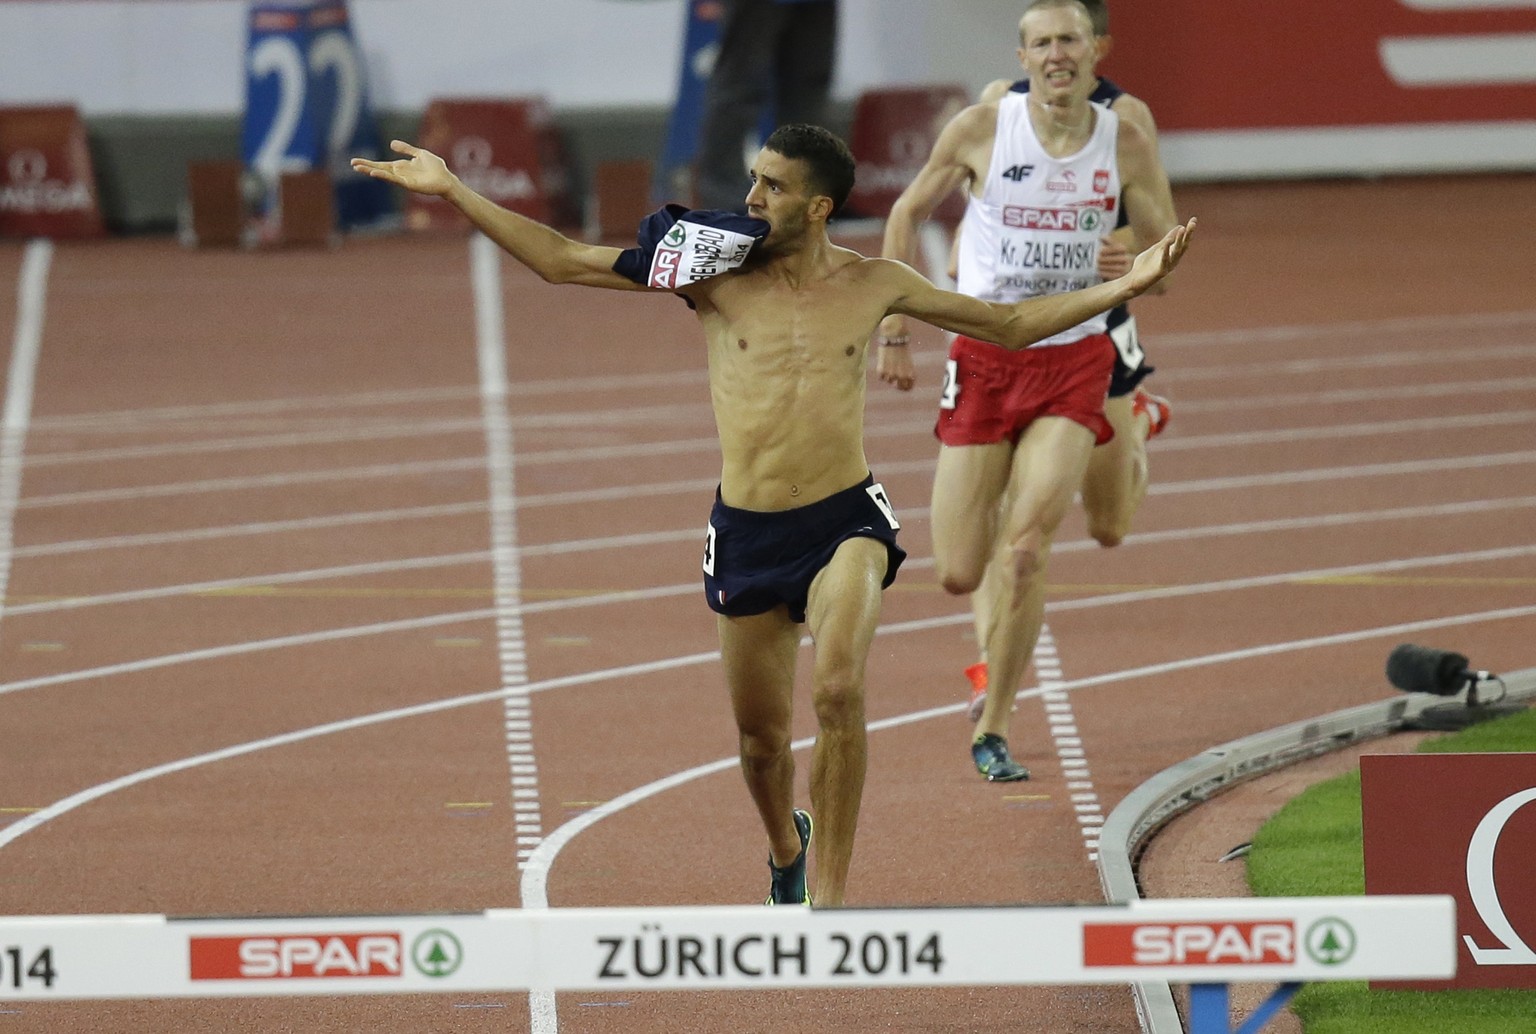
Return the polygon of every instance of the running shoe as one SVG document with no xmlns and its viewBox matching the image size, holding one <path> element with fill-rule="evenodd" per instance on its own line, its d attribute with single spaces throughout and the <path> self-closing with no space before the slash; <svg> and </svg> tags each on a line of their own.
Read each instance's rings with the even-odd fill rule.
<svg viewBox="0 0 1536 1034">
<path fill-rule="evenodd" d="M 806 882 L 806 859 L 813 832 L 812 816 L 805 810 L 797 809 L 792 813 L 801 844 L 800 854 L 788 865 L 783 867 L 774 865 L 771 854 L 769 860 L 771 876 L 770 892 L 765 902 L 766 905 L 794 904 L 811 905 L 812 901 Z"/>
<path fill-rule="evenodd" d="M 979 721 L 985 704 L 988 681 L 988 667 L 986 661 L 979 661 L 964 669 L 964 673 L 971 685 L 969 704 L 967 714 L 972 723 Z"/>
<path fill-rule="evenodd" d="M 989 781 L 1008 782 L 1029 779 L 1029 771 L 1011 757 L 1006 739 L 995 734 L 982 734 L 975 739 L 971 747 L 971 752 L 977 771 Z"/>
<path fill-rule="evenodd" d="M 1171 405 L 1167 399 L 1138 388 L 1133 397 L 1133 415 L 1146 414 L 1149 421 L 1148 439 L 1155 437 L 1166 428 L 1171 419 Z"/>
</svg>

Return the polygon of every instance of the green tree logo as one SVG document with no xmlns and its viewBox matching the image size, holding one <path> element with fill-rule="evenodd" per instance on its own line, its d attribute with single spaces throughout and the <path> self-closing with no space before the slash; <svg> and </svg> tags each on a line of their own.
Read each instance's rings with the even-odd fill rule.
<svg viewBox="0 0 1536 1034">
<path fill-rule="evenodd" d="M 1341 919 L 1334 917 L 1325 917 L 1314 922 L 1305 933 L 1304 943 L 1307 954 L 1316 962 L 1325 966 L 1341 965 L 1353 955 L 1357 946 L 1357 937 L 1352 927 Z"/>
<path fill-rule="evenodd" d="M 462 946 L 454 935 L 444 929 L 429 929 L 416 937 L 411 946 L 411 959 L 418 971 L 429 978 L 440 978 L 448 976 L 458 969 L 463 959 Z"/>
</svg>

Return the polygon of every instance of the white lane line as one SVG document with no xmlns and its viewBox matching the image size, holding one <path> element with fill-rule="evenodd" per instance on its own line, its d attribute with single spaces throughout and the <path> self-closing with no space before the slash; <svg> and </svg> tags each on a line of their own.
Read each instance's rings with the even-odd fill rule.
<svg viewBox="0 0 1536 1034">
<path fill-rule="evenodd" d="M 329 484 L 341 480 L 395 478 L 446 473 L 483 471 L 485 460 L 482 455 L 457 459 L 374 465 L 358 467 L 93 490 L 30 497 L 21 501 L 20 508 L 28 509 L 139 500 L 228 491 L 261 490 L 303 484 Z M 519 503 L 523 508 L 607 501 L 634 497 L 713 491 L 719 482 L 717 477 L 674 482 L 622 486 L 525 496 Z"/>
<path fill-rule="evenodd" d="M 352 408 L 445 401 L 470 401 L 477 397 L 477 389 L 465 386 L 309 396 L 296 396 L 274 399 L 93 412 L 73 415 L 62 414 L 39 419 L 35 425 L 37 431 L 68 432 L 109 429 L 115 433 L 130 429 L 129 424 L 145 430 L 152 425 L 210 418 L 270 415 L 297 412 L 312 415 L 329 409 Z"/>
<path fill-rule="evenodd" d="M 1367 478 L 1405 476 L 1446 471 L 1459 471 L 1536 463 L 1536 449 L 1527 451 L 1318 468 L 1212 478 L 1157 482 L 1148 488 L 1148 495 L 1188 494 Z M 935 464 L 933 459 L 878 463 L 883 476 L 931 471 Z"/>
<path fill-rule="evenodd" d="M 250 641 L 60 673 L 0 684 L 0 695 L 269 650 L 413 630 L 495 617 L 495 608 L 480 609 Z M 1484 562 L 1536 555 L 1536 545 L 1520 545 L 1425 557 L 1417 557 L 1312 570 L 1122 592 L 1046 603 L 1046 614 L 1127 603 L 1274 586 L 1306 581 L 1455 564 Z M 698 583 L 691 582 L 602 594 L 597 596 L 523 604 L 517 612 L 525 614 L 658 599 L 698 592 Z M 970 620 L 969 613 L 911 621 L 901 627 L 944 627 Z M 908 561 L 905 566 L 916 568 L 932 565 L 931 557 Z"/>
<path fill-rule="evenodd" d="M 1190 480 L 1155 484 L 1148 489 L 1148 495 L 1167 495 L 1367 478 L 1413 475 L 1446 471 L 1452 472 L 1536 463 L 1536 449 L 1517 452 L 1357 465 L 1252 475 Z"/>
<path fill-rule="evenodd" d="M 1208 380 L 1235 380 L 1248 377 L 1314 376 L 1320 374 L 1350 370 L 1400 369 L 1412 366 L 1445 365 L 1467 368 L 1469 363 L 1514 361 L 1536 357 L 1536 340 L 1517 344 L 1477 346 L 1457 349 L 1393 350 L 1378 352 L 1352 352 L 1347 355 L 1322 358 L 1302 358 L 1243 364 L 1222 364 L 1180 365 L 1175 376 L 1180 383 Z"/>
<path fill-rule="evenodd" d="M 1508 377 L 1500 380 L 1486 380 L 1430 383 L 1394 386 L 1373 385 L 1368 387 L 1331 389 L 1323 391 L 1283 393 L 1273 392 L 1255 396 L 1232 396 L 1214 399 L 1180 399 L 1178 405 L 1181 412 L 1251 411 L 1257 409 L 1290 408 L 1348 403 L 1374 403 L 1483 395 L 1536 389 L 1536 377 Z"/>
<path fill-rule="evenodd" d="M 479 420 L 403 421 L 379 428 L 263 435 L 129 447 L 117 447 L 59 452 L 38 452 L 35 445 L 26 460 L 27 469 L 219 452 L 249 451 L 305 445 L 443 436 L 481 430 Z M 1323 439 L 1505 426 L 1528 422 L 1536 418 L 1528 409 L 1509 411 L 1481 411 L 1469 414 L 1350 424 L 1277 428 L 1245 433 L 1184 436 L 1158 441 L 1159 452 L 1305 439 Z M 521 452 L 514 458 L 517 467 L 610 461 L 635 458 L 712 453 L 719 447 L 715 436 L 701 436 L 617 445 L 571 447 Z M 920 435 L 932 429 L 931 417 L 907 417 L 904 410 L 888 416 L 871 415 L 865 435 L 870 439 Z M 1188 403 L 1196 412 L 1212 404 L 1192 399 Z M 1260 396 L 1243 396 L 1239 398 L 1271 398 L 1272 390 Z M 1303 404 L 1294 396 L 1286 396 L 1287 403 Z M 1190 371 L 1181 371 L 1181 380 L 1191 380 Z M 648 411 L 640 418 L 648 422 L 655 415 Z"/>
<path fill-rule="evenodd" d="M 349 525 L 475 514 L 485 509 L 484 501 L 374 511 L 163 532 L 55 542 L 14 548 L 14 557 L 46 556 L 102 549 L 129 548 L 247 535 L 275 534 Z M 1536 411 L 1512 411 L 1452 417 L 1344 425 L 1334 428 L 1289 428 L 1238 434 L 1182 437 L 1158 443 L 1159 453 L 1236 444 L 1279 442 L 1300 438 L 1321 439 L 1337 435 L 1349 437 L 1516 425 L 1536 419 Z M 525 466 L 532 462 L 568 462 L 611 455 L 663 454 L 666 442 L 653 447 L 637 447 L 635 451 L 598 447 L 528 454 L 517 457 L 518 465 Z M 684 442 L 687 451 L 717 447 L 714 438 Z M 903 510 L 902 515 L 920 519 L 926 516 L 926 508 Z M 901 433 L 910 432 L 915 425 L 899 427 Z M 895 432 L 875 430 L 870 437 Z M 576 551 L 585 547 L 576 545 L 565 551 Z"/>
<path fill-rule="evenodd" d="M 471 401 L 479 397 L 476 387 L 467 386 L 291 397 L 279 399 L 124 410 L 44 417 L 34 421 L 34 432 L 86 431 L 105 425 L 137 424 L 146 425 L 158 422 L 299 412 L 310 414 L 335 408 L 358 408 L 444 401 Z M 1374 335 L 1436 334 L 1482 329 L 1536 327 L 1536 309 L 1500 313 L 1394 318 L 1315 324 L 1294 324 L 1265 327 L 1243 327 L 1207 332 L 1157 333 L 1156 345 L 1175 347 L 1281 342 L 1291 340 L 1346 338 L 1353 340 Z M 521 382 L 510 387 L 512 397 L 533 398 L 572 393 L 642 390 L 680 384 L 704 384 L 708 374 L 697 366 L 668 372 L 592 377 L 571 377 Z M 1441 349 L 1437 353 L 1453 360 L 1456 352 Z M 935 349 L 931 361 L 943 360 Z"/>
<path fill-rule="evenodd" d="M 482 620 L 494 620 L 497 613 L 494 607 L 477 609 L 247 641 L 42 676 L 0 684 L 0 695 L 205 661 L 252 653 L 411 631 Z M 518 610 L 521 615 L 634 602 L 651 602 L 657 599 L 700 592 L 698 583 L 690 582 L 672 586 L 652 587 L 522 605 Z"/>
<path fill-rule="evenodd" d="M 49 821 L 117 791 L 170 774 L 324 736 L 484 703 L 504 697 L 507 691 L 497 689 L 344 719 L 224 748 L 137 771 L 85 789 L 28 814 L 0 830 L 0 849 Z M 1536 616 L 1536 605 L 1451 616 L 1217 653 L 1068 681 L 1058 688 L 1073 691 L 1139 678 L 1303 650 L 1474 624 Z M 580 815 L 548 835 L 530 859 L 523 875 L 523 903 L 538 900 L 547 904 L 547 874 L 554 857 L 574 835 L 604 817 L 654 794 L 650 787 L 671 788 L 704 773 L 737 767 L 740 759 L 732 756 L 636 789 Z M 632 678 L 719 661 L 719 651 L 715 650 L 532 682 L 527 692 L 542 692 Z M 871 732 L 896 727 L 939 716 L 959 713 L 966 705 L 964 701 L 869 722 Z M 928 620 L 879 627 L 876 636 L 900 635 L 936 627 Z M 959 624 L 972 619 L 968 613 L 953 615 L 946 623 Z M 793 742 L 796 750 L 812 746 L 814 737 Z M 1039 695 L 1037 689 L 1020 692 L 1024 699 Z M 529 887 L 538 888 L 531 897 Z"/>
<path fill-rule="evenodd" d="M 1077 792 L 1072 795 L 1073 810 L 1079 818 L 1088 860 L 1095 863 L 1098 859 L 1099 832 L 1104 816 L 1097 795 L 1072 704 L 1054 635 L 1047 624 L 1042 625 L 1033 656 L 1038 686 L 1037 693 L 1045 704 L 1051 736 L 1065 780 L 1072 783 Z"/>
<path fill-rule="evenodd" d="M 75 505 L 94 505 L 106 502 L 127 501 L 241 490 L 260 490 L 310 484 L 331 484 L 341 480 L 398 479 L 447 473 L 483 470 L 484 458 L 479 455 L 454 459 L 366 465 L 351 467 L 208 479 L 194 481 L 76 491 L 29 497 L 21 502 L 21 507 L 28 509 Z"/>
<path fill-rule="evenodd" d="M 18 277 L 17 306 L 4 406 L 0 416 L 0 615 L 4 614 L 4 603 L 8 590 L 14 554 L 14 526 L 21 493 L 21 481 L 27 435 L 30 424 L 36 372 L 45 321 L 48 278 L 54 249 L 51 240 L 37 239 L 26 244 Z"/>
<path fill-rule="evenodd" d="M 1172 541 L 1183 541 L 1251 534 L 1264 534 L 1281 531 L 1314 530 L 1396 520 L 1431 520 L 1496 512 L 1503 510 L 1536 507 L 1536 495 L 1501 499 L 1478 499 L 1435 505 L 1392 508 L 1380 510 L 1336 513 L 1161 530 L 1133 532 L 1118 548 Z M 1051 553 L 1094 551 L 1103 548 L 1093 539 L 1078 539 L 1054 545 Z"/>
<path fill-rule="evenodd" d="M 243 437 L 53 453 L 35 453 L 27 459 L 29 466 L 87 462 L 393 438 L 443 435 L 478 430 L 478 421 L 463 419 L 413 420 L 399 419 L 304 431 L 263 432 Z M 1267 361 L 1261 363 L 1182 366 L 1177 373 L 1180 383 L 1247 377 L 1311 376 L 1338 370 L 1386 368 L 1516 360 L 1536 355 L 1536 342 L 1511 345 L 1492 345 L 1455 349 L 1396 350 L 1336 357 Z M 605 407 L 601 409 L 525 418 L 517 426 L 535 427 L 550 421 L 606 421 L 656 423 L 656 407 L 633 408 Z M 350 399 L 346 395 L 309 399 L 185 408 L 191 410 L 262 407 L 288 409 L 302 402 L 310 406 L 345 405 Z M 462 389 L 436 389 L 429 393 L 383 393 L 358 399 L 388 398 L 393 400 L 421 395 L 431 402 L 445 395 L 454 399 L 465 394 Z M 666 407 L 672 417 L 681 409 L 698 416 L 701 421 L 709 414 L 702 404 L 686 404 L 681 407 Z M 508 388 L 532 397 L 552 390 L 537 383 Z M 895 392 L 880 392 L 870 398 L 872 408 L 901 399 Z M 119 434 L 130 429 L 109 415 L 100 429 Z M 658 375 L 641 375 L 635 380 L 650 385 L 675 382 L 673 375 L 658 383 Z M 81 418 L 65 418 L 68 430 L 79 434 Z M 715 445 L 713 437 L 696 440 L 700 448 Z M 38 420 L 34 432 L 50 427 L 50 421 Z M 664 449 L 668 443 L 656 443 L 640 449 Z M 1295 395 L 1285 397 L 1287 404 L 1300 401 Z M 519 463 L 531 462 L 529 457 L 519 457 Z M 602 454 L 601 448 L 586 451 Z"/>
<path fill-rule="evenodd" d="M 90 596 L 71 597 L 13 605 L 8 612 L 12 616 L 52 612 L 155 599 L 236 591 L 248 588 L 479 563 L 490 559 L 488 550 L 398 559 L 152 587 Z M 1350 512 L 1139 532 L 1124 541 L 1122 549 L 1154 543 L 1349 526 L 1393 520 L 1433 519 L 1536 507 L 1536 495 L 1504 499 L 1483 499 L 1437 505 Z M 697 528 L 690 528 L 516 546 L 519 558 L 585 553 L 697 541 Z M 1097 551 L 1102 548 L 1092 539 L 1075 539 L 1054 544 L 1053 554 Z M 928 518 L 926 507 L 897 510 L 899 520 L 917 523 Z M 931 558 L 913 557 L 906 564 L 914 568 L 931 565 Z M 486 504 L 475 504 L 475 512 L 486 509 Z"/>
<path fill-rule="evenodd" d="M 26 833 L 77 808 L 114 792 L 158 778 L 210 764 L 320 737 L 503 699 L 510 690 L 497 689 L 414 705 L 336 721 L 228 747 L 144 769 L 77 792 L 0 829 L 0 849 Z M 621 680 L 710 662 L 718 659 L 718 651 L 687 655 L 547 680 L 527 686 L 527 691 L 545 691 L 612 680 Z"/>
<path fill-rule="evenodd" d="M 1458 332 L 1458 339 L 1469 329 L 1491 329 L 1536 326 L 1536 309 L 1503 312 L 1343 321 L 1334 323 L 1277 325 L 1265 327 L 1237 327 L 1227 330 L 1158 334 L 1154 341 L 1155 346 L 1169 345 L 1174 347 L 1267 344 L 1319 338 L 1343 338 L 1353 342 L 1376 335 L 1397 337 L 1410 334 L 1440 335 L 1449 332 Z"/>
<path fill-rule="evenodd" d="M 513 804 L 539 803 L 539 788 L 529 692 L 517 523 L 518 501 L 515 488 L 513 423 L 507 407 L 508 385 L 506 373 L 500 249 L 485 236 L 476 232 L 469 243 L 476 322 L 477 364 L 479 373 L 489 495 L 489 518 L 495 621 L 503 696 L 504 739 L 510 780 L 509 795 Z M 518 865 L 522 863 L 543 836 L 540 811 L 514 811 Z"/>
<path fill-rule="evenodd" d="M 290 397 L 277 399 L 110 411 L 71 415 L 58 415 L 37 421 L 38 429 L 50 432 L 85 431 L 106 426 L 117 432 L 130 424 L 146 430 L 157 424 L 269 415 L 300 412 L 310 416 L 331 409 L 360 408 L 434 402 L 472 402 L 479 398 L 478 386 L 449 387 Z M 678 385 L 706 383 L 707 373 L 696 366 L 671 372 L 534 380 L 508 385 L 508 396 L 514 398 L 535 398 L 572 393 L 639 391 Z"/>
<path fill-rule="evenodd" d="M 118 446 L 93 449 L 36 453 L 28 458 L 28 467 L 33 468 L 226 452 L 247 451 L 357 442 L 379 442 L 403 438 L 430 437 L 483 432 L 482 422 L 478 419 L 444 419 L 440 420 L 402 421 L 383 426 L 316 431 L 297 431 L 138 446 Z"/>
<path fill-rule="evenodd" d="M 244 590 L 306 582 L 482 563 L 491 558 L 488 550 L 362 563 L 304 570 L 261 574 L 242 577 L 154 587 L 88 596 L 62 598 L 14 605 L 7 610 L 10 615 L 26 615 L 159 599 L 201 595 L 234 594 Z"/>
<path fill-rule="evenodd" d="M 485 511 L 487 503 L 478 501 L 438 506 L 415 507 L 310 518 L 209 527 L 178 531 L 62 541 L 15 548 L 15 557 L 48 556 L 101 550 L 173 544 L 252 535 L 279 534 L 331 527 L 465 515 Z M 1361 523 L 1377 520 L 1425 518 L 1532 506 L 1535 496 L 1508 499 L 1475 500 L 1427 507 L 1411 507 L 1210 526 L 1210 534 L 1242 534 L 1247 527 L 1266 530 Z M 696 531 L 674 530 L 612 537 L 576 540 L 522 547 L 524 556 L 584 552 L 588 550 L 659 544 L 698 535 Z M 1126 543 L 1149 540 L 1154 536 L 1200 532 L 1199 528 L 1170 532 L 1136 532 Z M 927 507 L 899 509 L 900 519 L 927 520 Z M 1091 540 L 1076 540 L 1055 545 L 1054 552 L 1089 547 Z"/>
<path fill-rule="evenodd" d="M 234 537 L 305 532 L 326 528 L 472 515 L 484 512 L 488 506 L 484 500 L 466 502 L 370 511 L 356 511 L 342 514 L 240 524 L 61 541 L 19 547 L 14 551 L 17 557 L 51 556 L 110 549 L 137 548 Z"/>
<path fill-rule="evenodd" d="M 1434 434 L 1445 431 L 1486 429 L 1517 426 L 1536 422 L 1536 411 L 1524 409 L 1512 411 L 1493 411 L 1442 417 L 1422 416 L 1409 419 L 1323 426 L 1279 428 L 1248 432 L 1234 432 L 1162 439 L 1153 447 L 1158 454 L 1235 446 L 1270 445 L 1285 447 L 1297 441 L 1313 441 L 1346 438 L 1350 439 L 1415 434 Z"/>
<path fill-rule="evenodd" d="M 17 508 L 26 509 L 135 500 L 224 491 L 271 488 L 310 483 L 329 483 L 340 479 L 371 478 L 476 470 L 483 468 L 484 458 L 470 457 L 461 459 L 326 470 L 97 490 L 31 497 L 20 501 Z M 1408 475 L 1446 470 L 1495 467 L 1536 462 L 1536 450 L 1358 465 L 1154 484 L 1148 494 L 1198 492 L 1367 477 Z M 719 476 L 528 495 L 518 501 L 521 508 L 582 504 L 714 491 Z M 913 460 L 880 462 L 879 467 L 885 475 L 930 472 L 936 461 L 931 456 Z"/>
</svg>

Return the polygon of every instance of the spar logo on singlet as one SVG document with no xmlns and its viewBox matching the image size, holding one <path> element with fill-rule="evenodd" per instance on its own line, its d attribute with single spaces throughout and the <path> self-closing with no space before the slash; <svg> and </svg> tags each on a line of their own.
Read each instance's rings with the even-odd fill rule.
<svg viewBox="0 0 1536 1034">
<path fill-rule="evenodd" d="M 677 274 L 682 262 L 682 248 L 687 236 L 686 228 L 680 223 L 676 223 L 669 230 L 660 243 L 654 256 L 648 285 L 661 289 L 672 289 L 676 286 Z"/>
<path fill-rule="evenodd" d="M 1079 231 L 1094 232 L 1103 224 L 1103 213 L 1096 207 L 1063 207 L 1043 208 L 1016 206 L 1006 206 L 1003 211 L 1003 223 L 1005 227 L 1032 230 L 1074 233 Z"/>
</svg>

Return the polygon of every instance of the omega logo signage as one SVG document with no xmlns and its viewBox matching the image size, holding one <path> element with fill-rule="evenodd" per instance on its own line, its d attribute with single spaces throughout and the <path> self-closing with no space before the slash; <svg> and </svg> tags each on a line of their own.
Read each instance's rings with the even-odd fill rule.
<svg viewBox="0 0 1536 1034">
<path fill-rule="evenodd" d="M 1530 861 L 1536 853 L 1536 753 L 1513 754 L 1446 754 L 1368 755 L 1361 758 L 1366 888 L 1368 894 L 1451 894 L 1457 901 L 1458 975 L 1449 981 L 1377 982 L 1372 986 L 1421 988 L 1536 988 L 1536 882 L 1529 878 Z"/>
</svg>

